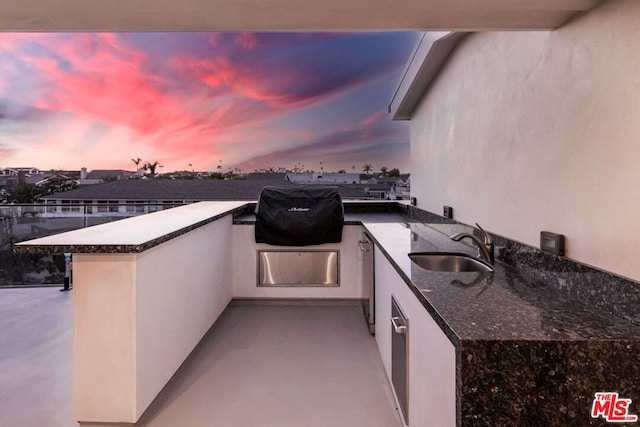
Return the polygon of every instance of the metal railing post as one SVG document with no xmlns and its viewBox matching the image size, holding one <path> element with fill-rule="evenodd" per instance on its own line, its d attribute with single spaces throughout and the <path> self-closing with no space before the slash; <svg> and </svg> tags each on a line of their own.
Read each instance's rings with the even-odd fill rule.
<svg viewBox="0 0 640 427">
<path fill-rule="evenodd" d="M 62 291 L 68 291 L 72 289 L 72 262 L 71 253 L 64 253 L 65 261 L 65 270 L 64 285 L 63 289 L 60 290 Z"/>
</svg>

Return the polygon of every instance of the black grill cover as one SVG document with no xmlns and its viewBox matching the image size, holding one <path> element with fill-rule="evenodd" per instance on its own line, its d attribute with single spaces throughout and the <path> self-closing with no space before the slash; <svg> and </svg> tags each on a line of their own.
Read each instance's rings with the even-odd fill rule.
<svg viewBox="0 0 640 427">
<path fill-rule="evenodd" d="M 256 218 L 255 237 L 257 243 L 265 243 L 273 245 L 296 246 L 302 246 L 341 242 L 344 217 L 343 207 L 340 195 L 335 188 L 311 186 L 285 187 L 269 186 L 262 189 L 255 211 Z"/>
</svg>

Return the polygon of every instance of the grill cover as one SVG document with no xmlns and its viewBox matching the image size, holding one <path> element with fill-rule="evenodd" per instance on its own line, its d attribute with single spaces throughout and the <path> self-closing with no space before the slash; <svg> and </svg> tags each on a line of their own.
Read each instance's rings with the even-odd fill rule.
<svg viewBox="0 0 640 427">
<path fill-rule="evenodd" d="M 273 245 L 294 246 L 302 246 L 341 242 L 344 219 L 343 205 L 339 194 L 335 188 L 311 186 L 287 187 L 267 186 L 262 189 L 255 211 L 256 218 L 255 233 L 255 239 L 257 243 L 265 243 Z"/>
</svg>

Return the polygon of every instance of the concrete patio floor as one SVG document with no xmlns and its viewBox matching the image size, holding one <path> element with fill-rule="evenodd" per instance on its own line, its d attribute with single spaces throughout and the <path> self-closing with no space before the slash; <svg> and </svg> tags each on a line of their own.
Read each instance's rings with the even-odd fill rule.
<svg viewBox="0 0 640 427">
<path fill-rule="evenodd" d="M 234 302 L 229 306 L 137 424 L 145 427 L 194 426 L 308 426 L 383 427 L 402 426 L 374 339 L 368 332 L 359 305 L 311 305 L 249 304 Z M 71 390 L 72 366 L 72 292 L 61 292 L 55 288 L 0 289 L 0 427 L 78 427 L 72 419 Z"/>
</svg>

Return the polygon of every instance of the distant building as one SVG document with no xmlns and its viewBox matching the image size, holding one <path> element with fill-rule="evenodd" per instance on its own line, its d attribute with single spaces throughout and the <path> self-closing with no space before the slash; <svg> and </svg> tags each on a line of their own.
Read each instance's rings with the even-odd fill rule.
<svg viewBox="0 0 640 427">
<path fill-rule="evenodd" d="M 45 175 L 38 168 L 32 167 L 8 167 L 0 170 L 0 189 L 5 191 L 21 183 L 34 184 L 43 179 Z"/>
<path fill-rule="evenodd" d="M 12 186 L 12 185 L 17 184 L 17 178 L 15 177 L 11 177 L 3 175 L 0 175 L 0 191 L 4 193 L 8 189 Z"/>
<path fill-rule="evenodd" d="M 201 179 L 170 180 L 166 179 L 122 180 L 87 186 L 82 186 L 74 190 L 47 195 L 41 198 L 46 205 L 47 213 L 58 215 L 62 213 L 72 215 L 82 214 L 85 206 L 89 214 L 107 214 L 111 216 L 115 214 L 147 213 L 179 205 L 200 201 L 229 200 L 250 201 L 257 200 L 263 187 L 269 185 L 295 186 L 295 183 L 267 174 L 262 180 L 255 176 L 251 179 L 235 180 Z M 365 199 L 380 198 L 367 193 L 361 185 L 335 185 L 343 199 Z"/>
<path fill-rule="evenodd" d="M 21 172 L 26 176 L 42 175 L 44 173 L 37 168 L 33 167 L 8 167 L 0 170 L 0 176 L 4 176 L 17 177 Z"/>
<path fill-rule="evenodd" d="M 286 174 L 286 179 L 289 181 L 300 184 L 360 184 L 360 173 L 298 173 L 290 172 Z"/>
<path fill-rule="evenodd" d="M 375 198 L 382 198 L 392 200 L 406 200 L 410 199 L 410 174 L 402 174 L 398 177 L 387 177 L 383 176 L 371 177 L 363 181 L 362 182 L 368 186 L 365 191 L 371 196 Z"/>
<path fill-rule="evenodd" d="M 391 190 L 391 186 L 387 182 L 382 184 L 366 184 L 364 188 L 364 192 L 369 196 L 374 199 L 389 199 L 389 194 Z"/>
<path fill-rule="evenodd" d="M 371 184 L 387 184 L 392 185 L 396 183 L 399 178 L 395 177 L 383 177 L 377 176 L 379 177 L 371 177 L 367 179 L 362 181 L 362 183 Z"/>
<path fill-rule="evenodd" d="M 108 169 L 97 169 L 87 172 L 87 168 L 81 168 L 79 185 L 89 185 L 98 184 L 109 181 L 113 181 L 124 180 L 138 177 L 138 173 L 119 169 L 112 170 Z"/>
<path fill-rule="evenodd" d="M 289 171 L 285 168 L 281 167 L 276 167 L 278 168 L 271 168 L 265 169 L 267 168 L 256 169 L 254 173 L 258 174 L 275 173 L 280 173 L 284 174 L 288 172 Z"/>
<path fill-rule="evenodd" d="M 397 178 L 389 193 L 389 200 L 410 200 L 410 174 L 403 174 L 398 178 Z"/>
<path fill-rule="evenodd" d="M 78 182 L 71 177 L 65 174 L 59 173 L 48 173 L 50 174 L 45 174 L 39 177 L 37 181 L 33 182 L 36 186 L 43 186 L 51 182 L 57 181 L 57 182 L 66 184 L 67 185 L 72 186 Z"/>
<path fill-rule="evenodd" d="M 287 173 L 285 172 L 253 172 L 247 174 L 245 178 L 247 180 L 252 180 L 252 181 L 256 180 L 261 181 L 271 181 L 275 182 L 280 181 L 285 181 Z"/>
</svg>

